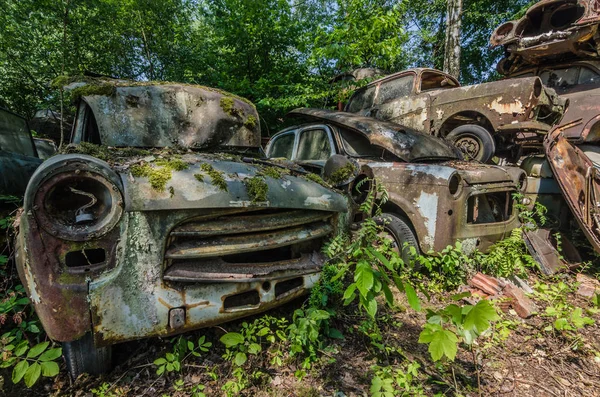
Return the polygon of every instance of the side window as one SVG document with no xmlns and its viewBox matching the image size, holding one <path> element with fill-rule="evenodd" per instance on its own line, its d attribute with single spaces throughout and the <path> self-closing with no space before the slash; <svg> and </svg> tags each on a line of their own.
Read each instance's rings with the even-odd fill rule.
<svg viewBox="0 0 600 397">
<path fill-rule="evenodd" d="M 499 192 L 497 193 L 492 193 L 475 195 L 468 198 L 467 205 L 467 223 L 472 224 L 481 224 L 502 222 L 508 220 L 512 214 L 512 197 L 511 192 Z"/>
<path fill-rule="evenodd" d="M 352 113 L 356 113 L 361 111 L 361 110 L 370 108 L 372 106 L 375 92 L 375 85 L 362 90 L 356 92 L 356 93 L 351 99 L 347 106 L 346 111 Z"/>
<path fill-rule="evenodd" d="M 292 156 L 295 137 L 295 133 L 288 133 L 276 138 L 270 145 L 269 150 L 268 157 L 273 158 L 285 158 L 291 160 Z"/>
<path fill-rule="evenodd" d="M 5 111 L 0 111 L 0 149 L 11 152 L 28 156 L 35 157 L 35 151 L 28 127 L 25 119 Z"/>
<path fill-rule="evenodd" d="M 540 76 L 541 79 L 544 84 L 552 88 L 568 88 L 577 85 L 579 73 L 579 67 L 571 67 L 569 68 L 560 69 L 552 70 L 546 70 L 541 73 Z"/>
<path fill-rule="evenodd" d="M 389 81 L 381 83 L 378 95 L 376 99 L 375 104 L 379 105 L 398 98 L 410 95 L 412 91 L 414 79 L 414 75 L 410 74 L 412 75 L 405 76 Z"/>
<path fill-rule="evenodd" d="M 324 130 L 320 129 L 315 129 L 313 130 L 306 130 L 301 133 L 298 148 L 298 152 L 296 158 L 298 160 L 327 160 L 331 155 L 331 147 L 328 133 Z"/>
<path fill-rule="evenodd" d="M 457 87 L 456 83 L 445 75 L 438 73 L 430 72 L 426 72 L 422 74 L 421 81 L 421 92 L 431 90 L 438 89 L 442 89 L 453 88 Z"/>
<path fill-rule="evenodd" d="M 584 84 L 596 84 L 600 83 L 600 75 L 591 69 L 582 66 L 581 71 L 579 77 L 578 83 L 583 85 Z"/>
</svg>

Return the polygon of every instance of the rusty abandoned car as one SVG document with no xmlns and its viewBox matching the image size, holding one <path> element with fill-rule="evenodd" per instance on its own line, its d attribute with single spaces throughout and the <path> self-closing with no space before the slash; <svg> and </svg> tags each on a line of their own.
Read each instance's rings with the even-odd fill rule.
<svg viewBox="0 0 600 397">
<path fill-rule="evenodd" d="M 30 178 L 42 161 L 39 157 L 26 119 L 5 109 L 0 108 L 0 165 L 2 178 L 0 178 L 0 194 L 21 196 L 24 192 Z"/>
<path fill-rule="evenodd" d="M 543 137 L 562 116 L 566 103 L 555 91 L 544 86 L 538 76 L 520 80 L 508 85 L 504 82 L 494 82 L 462 87 L 454 77 L 438 70 L 418 68 L 395 73 L 372 82 L 354 93 L 345 107 L 345 111 L 396 123 L 418 131 L 425 132 L 450 140 L 466 154 L 469 159 L 484 162 L 490 161 L 494 155 L 512 158 L 519 157 L 523 149 L 541 148 Z"/>
<path fill-rule="evenodd" d="M 569 105 L 560 124 L 549 133 L 544 143 L 546 157 L 558 185 L 569 208 L 594 249 L 600 253 L 600 221 L 597 214 L 599 209 L 600 185 L 598 174 L 600 163 L 600 35 L 598 28 L 600 21 L 600 2 L 593 0 L 544 0 L 532 5 L 521 19 L 504 23 L 495 30 L 490 40 L 493 46 L 504 46 L 505 56 L 498 66 L 498 71 L 513 81 L 523 77 L 539 76 L 545 84 L 556 89 L 561 96 L 569 100 Z M 538 195 L 546 192 L 539 190 Z"/>
<path fill-rule="evenodd" d="M 384 207 L 385 229 L 392 235 L 397 247 L 403 247 L 401 253 L 405 262 L 409 257 L 408 245 L 424 253 L 437 252 L 460 240 L 465 251 L 477 249 L 484 251 L 519 225 L 512 193 L 524 188 L 525 174 L 520 168 L 478 164 L 461 161 L 461 152 L 442 139 L 388 122 L 345 112 L 316 109 L 295 109 L 288 116 L 306 119 L 308 123 L 288 128 L 273 136 L 266 150 L 269 158 L 286 158 L 297 162 L 304 167 L 318 169 L 329 179 L 348 164 L 342 157 L 355 163 L 356 175 L 348 180 L 332 182 L 346 184 L 355 205 L 366 198 L 365 192 L 373 187 L 361 180 L 381 182 L 389 194 L 389 201 Z"/>
<path fill-rule="evenodd" d="M 119 81 L 103 81 L 96 85 L 71 84 L 81 94 L 72 133 L 70 153 L 54 156 L 38 168 L 27 188 L 17 241 L 16 263 L 22 281 L 49 337 L 62 343 L 70 374 L 105 372 L 110 366 L 112 344 L 152 336 L 166 336 L 212 325 L 263 311 L 302 295 L 317 281 L 323 261 L 320 244 L 346 221 L 347 198 L 303 177 L 291 175 L 253 158 L 261 153 L 258 115 L 253 105 L 228 93 L 192 85 L 130 83 Z"/>
</svg>

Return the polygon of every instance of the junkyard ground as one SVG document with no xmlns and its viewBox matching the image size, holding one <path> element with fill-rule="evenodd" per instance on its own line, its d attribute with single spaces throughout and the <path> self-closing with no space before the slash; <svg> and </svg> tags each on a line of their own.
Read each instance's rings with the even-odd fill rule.
<svg viewBox="0 0 600 397">
<path fill-rule="evenodd" d="M 396 294 L 399 303 L 394 310 L 386 309 L 380 314 L 383 342 L 392 349 L 382 361 L 396 369 L 403 368 L 412 361 L 420 364 L 418 379 L 412 381 L 413 393 L 420 387 L 425 395 L 440 395 L 591 396 L 600 395 L 600 315 L 591 302 L 577 295 L 575 273 L 562 274 L 549 279 L 530 272 L 528 282 L 531 286 L 543 284 L 550 288 L 565 284 L 568 290 L 561 294 L 532 296 L 540 312 L 528 319 L 521 319 L 513 312 L 505 313 L 489 332 L 478 340 L 473 353 L 462 346 L 454 363 L 435 364 L 431 360 L 426 346 L 417 342 L 426 318 L 423 312 L 418 313 L 410 309 L 403 294 Z M 192 341 L 203 335 L 213 344 L 207 353 L 186 359 L 180 371 L 158 376 L 153 361 L 173 350 L 169 340 L 151 339 L 117 345 L 113 357 L 117 367 L 109 374 L 98 378 L 84 375 L 74 382 L 70 381 L 63 364 L 59 376 L 52 380 L 45 379 L 31 389 L 12 384 L 10 371 L 4 369 L 0 374 L 4 377 L 3 392 L 9 396 L 67 395 L 72 396 L 190 396 L 193 385 L 202 384 L 206 395 L 225 395 L 221 387 L 233 379 L 231 362 L 220 357 L 226 351 L 219 339 L 225 332 L 238 331 L 243 321 L 250 322 L 261 316 L 255 317 L 199 331 L 184 336 Z M 321 350 L 320 359 L 301 380 L 295 373 L 301 369 L 301 360 L 285 360 L 287 352 L 283 351 L 283 366 L 272 365 L 268 362 L 278 352 L 268 349 L 250 359 L 243 367 L 246 372 L 255 374 L 240 395 L 253 396 L 368 396 L 375 362 L 375 351 L 368 339 L 360 332 L 361 318 L 350 311 L 338 318 L 334 326 L 343 332 L 345 340 L 329 340 L 329 346 Z M 557 305 L 563 295 L 567 304 L 581 309 L 596 322 L 572 334 L 546 329 L 555 319 L 542 316 L 547 306 Z M 283 317 L 291 321 L 291 313 L 305 302 L 300 299 L 267 314 L 276 318 Z M 439 308 L 448 303 L 450 292 L 434 293 L 430 302 L 421 296 L 425 308 Z M 477 391 L 478 375 L 474 360 L 479 364 L 480 389 Z M 383 356 L 379 353 L 379 366 Z"/>
</svg>

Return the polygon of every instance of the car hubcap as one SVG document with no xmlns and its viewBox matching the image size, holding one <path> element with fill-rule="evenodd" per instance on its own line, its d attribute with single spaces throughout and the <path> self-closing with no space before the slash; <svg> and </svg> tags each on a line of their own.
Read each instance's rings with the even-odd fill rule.
<svg viewBox="0 0 600 397">
<path fill-rule="evenodd" d="M 469 136 L 465 136 L 460 138 L 455 141 L 455 146 L 457 146 L 461 151 L 469 156 L 469 158 L 476 158 L 479 153 L 481 148 L 480 144 L 478 140 L 474 138 Z"/>
</svg>

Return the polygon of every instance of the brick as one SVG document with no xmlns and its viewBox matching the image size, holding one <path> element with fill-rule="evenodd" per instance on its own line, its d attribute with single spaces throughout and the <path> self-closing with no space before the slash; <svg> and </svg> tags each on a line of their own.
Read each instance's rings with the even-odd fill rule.
<svg viewBox="0 0 600 397">
<path fill-rule="evenodd" d="M 576 275 L 576 279 L 580 284 L 578 289 L 577 294 L 583 297 L 590 298 L 596 293 L 600 293 L 600 282 L 597 280 L 584 275 L 580 273 Z"/>
<path fill-rule="evenodd" d="M 532 300 L 527 297 L 523 291 L 519 288 L 511 285 L 507 285 L 503 292 L 505 296 L 511 298 L 510 304 L 520 318 L 529 318 L 533 313 L 538 311 L 538 308 Z"/>
<path fill-rule="evenodd" d="M 489 295 L 498 295 L 506 285 L 504 282 L 493 277 L 485 275 L 479 272 L 469 281 L 469 285 L 482 291 Z"/>
</svg>

